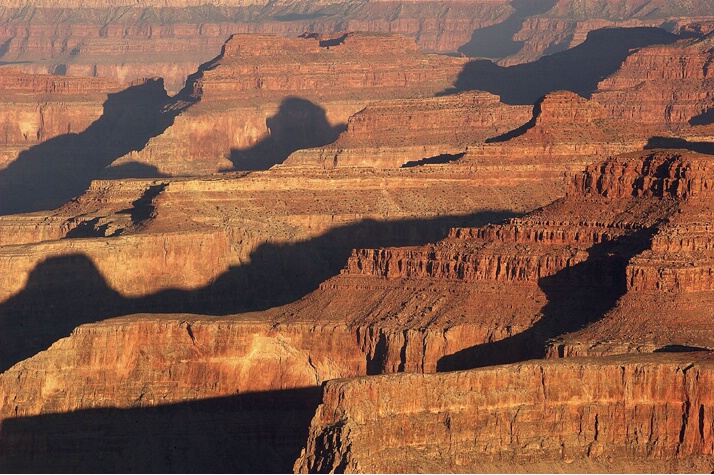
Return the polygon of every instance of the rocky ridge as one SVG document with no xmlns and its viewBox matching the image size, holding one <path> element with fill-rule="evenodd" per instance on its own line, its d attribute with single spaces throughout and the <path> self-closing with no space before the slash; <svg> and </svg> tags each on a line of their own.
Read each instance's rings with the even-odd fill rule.
<svg viewBox="0 0 714 475">
<path fill-rule="evenodd" d="M 120 2 L 109 8 L 97 1 L 55 0 L 44 2 L 13 1 L 0 9 L 0 60 L 32 73 L 111 77 L 119 81 L 131 81 L 145 77 L 163 77 L 171 94 L 180 91 L 185 79 L 198 65 L 211 59 L 231 34 L 250 33 L 297 36 L 307 31 L 329 35 L 342 31 L 366 31 L 403 34 L 416 39 L 421 49 L 428 52 L 454 53 L 460 50 L 474 56 L 501 59 L 503 65 L 531 62 L 545 54 L 577 46 L 591 30 L 610 27 L 660 26 L 675 31 L 707 31 L 707 25 L 713 23 L 709 4 L 704 0 L 674 4 L 670 2 L 645 0 L 612 3 L 599 0 L 584 7 L 573 0 L 526 2 L 499 0 L 478 0 L 443 2 L 423 1 L 331 1 L 313 2 L 215 1 L 208 3 L 193 1 Z"/>
<path fill-rule="evenodd" d="M 297 473 L 328 472 L 356 473 L 377 472 L 425 472 L 451 470 L 456 472 L 563 471 L 604 472 L 624 470 L 637 471 L 699 472 L 712 469 L 712 438 L 710 389 L 712 382 L 712 355 L 685 355 L 652 355 L 636 357 L 576 358 L 558 361 L 534 361 L 469 371 L 427 375 L 404 374 L 330 381 L 325 385 L 323 400 L 312 421 L 307 446 L 294 466 Z"/>
<path fill-rule="evenodd" d="M 172 127 L 159 137 L 151 140 L 143 150 L 128 155 L 115 163 L 135 162 L 154 167 L 161 173 L 173 175 L 191 175 L 211 173 L 226 169 L 249 170 L 265 169 L 284 160 L 293 150 L 324 145 L 336 139 L 350 116 L 371 102 L 386 99 L 428 97 L 445 88 L 454 80 L 464 63 L 463 59 L 421 54 L 411 40 L 401 36 L 354 33 L 331 38 L 312 36 L 291 39 L 262 35 L 235 35 L 225 45 L 222 54 L 202 67 L 197 77 L 187 85 L 187 89 L 199 102 L 178 117 Z M 272 63 L 265 64 L 265 54 L 271 54 Z"/>
</svg>

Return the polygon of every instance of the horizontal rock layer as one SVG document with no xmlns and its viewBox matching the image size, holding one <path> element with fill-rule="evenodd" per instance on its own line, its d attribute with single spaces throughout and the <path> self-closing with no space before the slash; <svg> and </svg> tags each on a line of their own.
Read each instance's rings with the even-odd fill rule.
<svg viewBox="0 0 714 475">
<path fill-rule="evenodd" d="M 295 464 L 296 472 L 423 472 L 436 470 L 457 472 L 569 470 L 586 471 L 697 471 L 710 469 L 713 437 L 710 392 L 714 374 L 710 355 L 622 357 L 532 362 L 437 375 L 398 375 L 330 381 L 325 386 L 323 400 L 312 422 L 307 446 Z"/>
</svg>

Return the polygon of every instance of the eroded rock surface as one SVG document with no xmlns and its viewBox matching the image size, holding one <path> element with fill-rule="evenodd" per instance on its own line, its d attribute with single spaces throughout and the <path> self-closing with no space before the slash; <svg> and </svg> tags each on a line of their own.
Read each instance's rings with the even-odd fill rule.
<svg viewBox="0 0 714 475">
<path fill-rule="evenodd" d="M 469 371 L 427 375 L 405 374 L 331 381 L 325 385 L 323 401 L 312 421 L 308 443 L 295 466 L 297 472 L 391 473 L 448 471 L 461 472 L 538 472 L 542 471 L 613 472 L 621 471 L 666 472 L 699 472 L 712 470 L 712 428 L 711 387 L 714 375 L 711 354 L 657 355 L 541 361 L 534 361 Z"/>
</svg>

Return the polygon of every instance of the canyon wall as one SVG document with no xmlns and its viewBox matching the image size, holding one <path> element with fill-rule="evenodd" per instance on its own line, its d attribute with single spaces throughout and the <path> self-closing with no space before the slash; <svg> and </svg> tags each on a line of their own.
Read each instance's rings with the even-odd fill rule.
<svg viewBox="0 0 714 475">
<path fill-rule="evenodd" d="M 323 400 L 312 421 L 307 446 L 295 464 L 296 472 L 345 472 L 349 473 L 454 471 L 458 472 L 621 471 L 641 471 L 694 472 L 710 470 L 712 466 L 712 416 L 710 394 L 712 375 L 711 354 L 678 356 L 670 355 L 535 361 L 470 371 L 431 375 L 406 374 L 330 381 L 325 386 Z"/>
<path fill-rule="evenodd" d="M 329 1 L 313 2 L 215 1 L 208 3 L 193 1 L 121 2 L 109 8 L 97 2 L 71 0 L 27 4 L 21 1 L 5 4 L 0 12 L 0 60 L 33 73 L 112 77 L 119 81 L 131 81 L 145 77 L 163 77 L 170 93 L 179 92 L 185 80 L 199 65 L 215 56 L 229 35 L 244 33 L 270 34 L 293 37 L 309 32 L 331 34 L 343 31 L 365 31 L 402 34 L 414 38 L 423 51 L 445 53 L 463 52 L 470 56 L 500 59 L 503 65 L 522 63 L 578 45 L 589 31 L 607 27 L 660 26 L 673 31 L 707 31 L 706 25 L 712 23 L 710 5 L 703 0 L 679 4 L 661 1 L 595 2 L 585 6 L 573 1 L 510 2 L 506 0 L 418 1 Z"/>
<path fill-rule="evenodd" d="M 80 78 L 32 75 L 7 70 L 0 73 L 0 101 L 2 105 L 0 124 L 0 170 L 16 159 L 20 152 L 49 139 L 65 134 L 76 134 L 86 130 L 89 125 L 101 117 L 103 110 L 102 105 L 107 99 L 109 93 L 116 93 L 123 88 L 120 84 L 108 79 L 92 78 Z"/>
<path fill-rule="evenodd" d="M 312 36 L 290 39 L 264 35 L 234 35 L 226 44 L 221 55 L 203 67 L 186 89 L 198 102 L 176 118 L 174 124 L 161 136 L 151 140 L 143 150 L 130 154 L 114 163 L 136 162 L 156 168 L 159 172 L 172 175 L 190 175 L 211 173 L 226 169 L 261 170 L 282 162 L 295 150 L 325 145 L 336 139 L 351 115 L 376 100 L 430 96 L 449 86 L 465 63 L 463 59 L 421 54 L 411 40 L 400 36 L 355 33 L 341 35 L 335 38 Z M 270 64 L 265 63 L 266 54 L 273 58 Z"/>
</svg>

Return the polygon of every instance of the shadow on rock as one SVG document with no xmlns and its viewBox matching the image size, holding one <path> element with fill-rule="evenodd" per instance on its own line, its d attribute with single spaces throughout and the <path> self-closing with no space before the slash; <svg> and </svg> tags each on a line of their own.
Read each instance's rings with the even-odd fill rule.
<svg viewBox="0 0 714 475">
<path fill-rule="evenodd" d="M 98 178 L 102 170 L 118 158 L 130 152 L 142 149 L 149 139 L 162 133 L 172 124 L 176 115 L 181 112 L 181 108 L 165 109 L 170 100 L 163 87 L 163 80 L 158 79 L 130 87 L 120 92 L 111 94 L 105 102 L 102 116 L 83 132 L 62 135 L 48 140 L 20 153 L 17 159 L 0 172 L 0 215 L 37 211 L 54 208 L 85 192 L 92 180 Z M 124 167 L 121 177 L 126 178 L 130 167 Z M 138 171 L 134 166 L 135 171 L 154 173 L 145 167 Z"/>
<path fill-rule="evenodd" d="M 714 142 L 692 142 L 679 138 L 655 136 L 650 138 L 644 148 L 645 150 L 665 148 L 666 149 L 684 149 L 700 153 L 714 155 Z"/>
<path fill-rule="evenodd" d="M 669 44 L 680 38 L 660 28 L 639 27 L 637 28 L 612 28 L 590 31 L 585 42 L 569 50 L 543 57 L 534 62 L 506 67 L 501 67 L 488 60 L 477 60 L 466 63 L 453 88 L 441 94 L 446 94 L 472 90 L 483 90 L 500 96 L 503 103 L 524 105 L 532 104 L 545 94 L 558 90 L 567 90 L 588 98 L 597 88 L 598 82 L 617 71 L 624 60 L 638 48 L 658 44 Z"/>
<path fill-rule="evenodd" d="M 698 126 L 709 125 L 714 123 L 714 107 L 710 108 L 705 111 L 689 120 L 689 124 L 693 126 Z"/>
<path fill-rule="evenodd" d="M 321 400 L 321 387 L 311 387 L 251 393 L 150 407 L 87 409 L 64 413 L 4 419 L 0 431 L 0 469 L 6 473 L 32 472 L 37 473 L 77 472 L 84 473 L 291 473 L 293 464 L 298 457 L 308 435 L 309 424 Z"/>
<path fill-rule="evenodd" d="M 374 248 L 392 246 L 421 245 L 444 238 L 451 227 L 483 225 L 515 216 L 509 212 L 484 212 L 465 216 L 448 216 L 425 220 L 407 220 L 383 222 L 370 220 L 334 229 L 316 238 L 291 244 L 267 243 L 259 246 L 250 256 L 250 264 L 232 267 L 208 285 L 194 290 L 169 289 L 138 298 L 125 298 L 109 286 L 93 262 L 82 253 L 48 258 L 32 270 L 24 289 L 0 304 L 0 372 L 48 347 L 58 339 L 68 336 L 74 328 L 82 324 L 134 313 L 190 313 L 210 315 L 224 315 L 247 311 L 263 310 L 295 301 L 318 287 L 320 283 L 339 273 L 354 248 Z M 151 194 L 159 192 L 162 185 L 147 190 L 148 195 L 134 202 L 135 207 L 126 212 L 139 221 L 152 211 Z M 91 232 L 98 223 L 90 223 L 91 228 L 80 232 Z"/>
<path fill-rule="evenodd" d="M 423 158 L 424 159 L 410 161 L 402 165 L 401 168 L 412 168 L 427 165 L 432 165 L 445 164 L 457 161 L 464 156 L 466 152 L 454 154 L 443 154 L 431 157 Z"/>
<path fill-rule="evenodd" d="M 283 162 L 289 155 L 297 150 L 324 146 L 336 140 L 340 133 L 344 131 L 346 126 L 342 124 L 333 127 L 327 120 L 325 110 L 321 107 L 305 99 L 294 97 L 289 97 L 283 100 L 277 113 L 265 120 L 269 135 L 250 148 L 244 149 L 232 149 L 230 159 L 233 164 L 233 170 L 246 171 L 266 170 L 275 165 Z"/>
<path fill-rule="evenodd" d="M 130 162 L 107 167 L 101 171 L 99 178 L 102 179 L 113 180 L 137 178 L 144 178 L 144 179 L 169 177 L 169 175 L 160 172 L 157 167 L 139 162 Z"/>
<path fill-rule="evenodd" d="M 526 19 L 531 16 L 545 13 L 555 6 L 558 0 L 512 0 L 511 6 L 515 11 L 504 22 L 494 25 L 474 30 L 469 42 L 459 47 L 457 51 L 469 57 L 474 57 L 498 59 L 515 54 L 522 49 L 524 42 L 513 40 L 514 35 L 520 31 Z"/>
<path fill-rule="evenodd" d="M 622 237 L 615 241 L 595 245 L 590 248 L 587 260 L 549 276 L 539 279 L 538 285 L 546 296 L 548 302 L 541 310 L 542 316 L 533 326 L 522 332 L 498 341 L 474 346 L 443 357 L 437 362 L 437 371 L 454 371 L 494 365 L 505 364 L 545 357 L 546 342 L 560 335 L 578 330 L 586 325 L 602 318 L 626 292 L 626 278 L 625 269 L 630 258 L 646 249 L 655 231 L 654 227 Z"/>
</svg>

